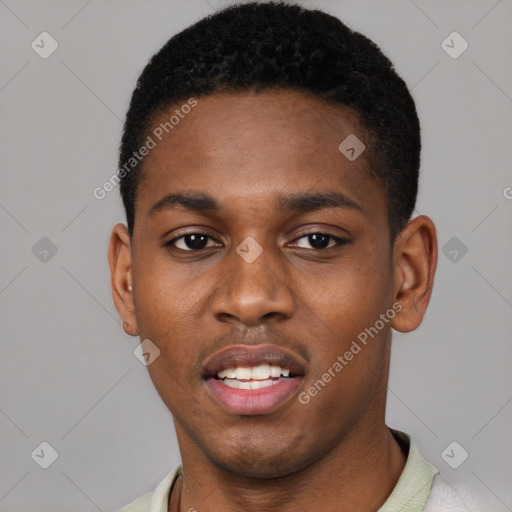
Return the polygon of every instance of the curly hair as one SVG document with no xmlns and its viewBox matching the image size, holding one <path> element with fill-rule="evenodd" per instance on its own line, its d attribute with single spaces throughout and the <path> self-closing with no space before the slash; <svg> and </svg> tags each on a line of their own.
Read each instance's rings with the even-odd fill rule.
<svg viewBox="0 0 512 512">
<path fill-rule="evenodd" d="M 405 227 L 413 212 L 417 198 L 421 146 L 419 122 L 414 101 L 404 81 L 396 72 L 392 63 L 373 41 L 348 27 L 337 18 L 317 9 L 307 9 L 297 4 L 270 1 L 232 5 L 202 19 L 175 35 L 150 59 L 137 81 L 125 120 L 119 155 L 119 170 L 143 143 L 154 118 L 166 109 L 188 99 L 223 92 L 263 91 L 277 88 L 297 90 L 312 94 L 333 105 L 345 105 L 354 109 L 370 140 L 366 153 L 372 175 L 381 180 L 386 196 L 388 220 L 392 245 L 398 233 Z M 143 160 L 129 171 L 121 173 L 120 190 L 128 225 L 129 235 L 133 237 L 137 188 L 143 180 Z"/>
</svg>

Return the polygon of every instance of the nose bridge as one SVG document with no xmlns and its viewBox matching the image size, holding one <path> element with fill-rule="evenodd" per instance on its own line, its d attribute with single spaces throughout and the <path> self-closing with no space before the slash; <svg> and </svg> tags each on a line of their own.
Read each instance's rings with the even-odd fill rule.
<svg viewBox="0 0 512 512">
<path fill-rule="evenodd" d="M 255 284 L 258 288 L 262 286 L 268 291 L 273 290 L 276 276 L 276 261 L 275 254 L 271 246 L 267 244 L 261 245 L 252 237 L 247 237 L 236 249 L 232 259 L 232 268 L 235 275 L 235 281 L 242 285 L 253 287 Z M 275 279 L 268 279 L 271 275 Z"/>
<path fill-rule="evenodd" d="M 271 246 L 261 245 L 253 238 L 249 236 L 240 243 L 229 257 L 229 270 L 226 274 L 223 285 L 218 290 L 213 304 L 214 314 L 225 314 L 234 317 L 247 324 L 256 323 L 264 316 L 272 313 L 288 316 L 292 314 L 294 305 L 293 297 L 288 286 L 284 268 L 280 263 L 277 252 Z"/>
</svg>

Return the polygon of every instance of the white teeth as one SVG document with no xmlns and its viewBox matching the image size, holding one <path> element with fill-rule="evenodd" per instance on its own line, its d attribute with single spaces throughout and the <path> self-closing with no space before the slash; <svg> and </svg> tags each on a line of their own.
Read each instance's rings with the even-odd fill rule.
<svg viewBox="0 0 512 512">
<path fill-rule="evenodd" d="M 250 377 L 254 380 L 261 380 L 268 379 L 270 376 L 270 365 L 266 364 L 261 364 L 263 365 L 256 366 L 252 368 L 252 377 Z"/>
<path fill-rule="evenodd" d="M 241 380 L 250 380 L 252 377 L 252 371 L 251 367 L 237 367 L 236 370 L 236 379 Z"/>
<path fill-rule="evenodd" d="M 276 365 L 262 364 L 252 367 L 242 366 L 234 368 L 229 368 L 218 372 L 217 377 L 220 379 L 226 379 L 251 380 L 262 381 L 268 379 L 271 377 L 276 378 L 281 376 L 288 377 L 290 373 L 289 369 L 282 368 Z"/>
<path fill-rule="evenodd" d="M 273 377 L 280 377 L 281 373 L 281 367 L 272 365 L 271 367 L 270 365 L 270 376 Z"/>
<path fill-rule="evenodd" d="M 224 379 L 223 383 L 229 387 L 237 389 L 247 389 L 245 390 L 254 389 L 258 389 L 270 386 L 276 384 L 280 381 L 278 380 L 267 379 L 263 380 L 241 381 L 234 379 Z"/>
<path fill-rule="evenodd" d="M 236 377 L 236 369 L 234 368 L 229 368 L 218 373 L 218 377 L 221 378 L 225 378 L 225 377 L 233 379 L 237 378 Z"/>
<path fill-rule="evenodd" d="M 229 387 L 233 388 L 238 389 L 239 387 L 240 382 L 234 379 L 225 379 L 224 378 L 223 383 Z"/>
</svg>

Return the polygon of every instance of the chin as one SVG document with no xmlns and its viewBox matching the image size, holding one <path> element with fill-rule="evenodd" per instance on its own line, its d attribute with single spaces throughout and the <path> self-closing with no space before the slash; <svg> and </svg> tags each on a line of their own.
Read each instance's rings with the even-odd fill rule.
<svg viewBox="0 0 512 512">
<path fill-rule="evenodd" d="M 311 454 L 311 461 L 300 451 L 296 443 L 289 443 L 285 446 L 276 445 L 276 440 L 270 436 L 258 443 L 251 440 L 241 442 L 237 447 L 236 443 L 224 447 L 221 443 L 212 450 L 207 451 L 207 455 L 211 462 L 220 469 L 238 476 L 252 478 L 278 478 L 287 476 L 302 469 L 311 463 L 315 457 Z"/>
<path fill-rule="evenodd" d="M 295 461 L 285 461 L 281 460 L 277 461 L 272 457 L 267 458 L 236 460 L 223 458 L 222 460 L 218 459 L 212 460 L 215 465 L 226 472 L 231 473 L 240 477 L 264 479 L 272 479 L 285 477 L 295 472 L 299 469 Z"/>
</svg>

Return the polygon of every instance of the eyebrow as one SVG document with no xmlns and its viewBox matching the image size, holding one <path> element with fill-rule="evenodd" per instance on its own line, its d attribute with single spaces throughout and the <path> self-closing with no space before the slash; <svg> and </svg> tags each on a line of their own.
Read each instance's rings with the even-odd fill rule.
<svg viewBox="0 0 512 512">
<path fill-rule="evenodd" d="M 280 211 L 287 211 L 301 214 L 329 208 L 354 209 L 364 213 L 360 205 L 342 193 L 337 191 L 327 191 L 323 192 L 315 192 L 294 194 L 286 196 L 280 196 L 277 200 L 277 206 Z M 155 203 L 148 213 L 151 218 L 161 211 L 182 207 L 192 212 L 203 213 L 219 213 L 223 208 L 216 198 L 208 194 L 201 192 L 177 192 L 163 196 L 157 203 Z"/>
</svg>

